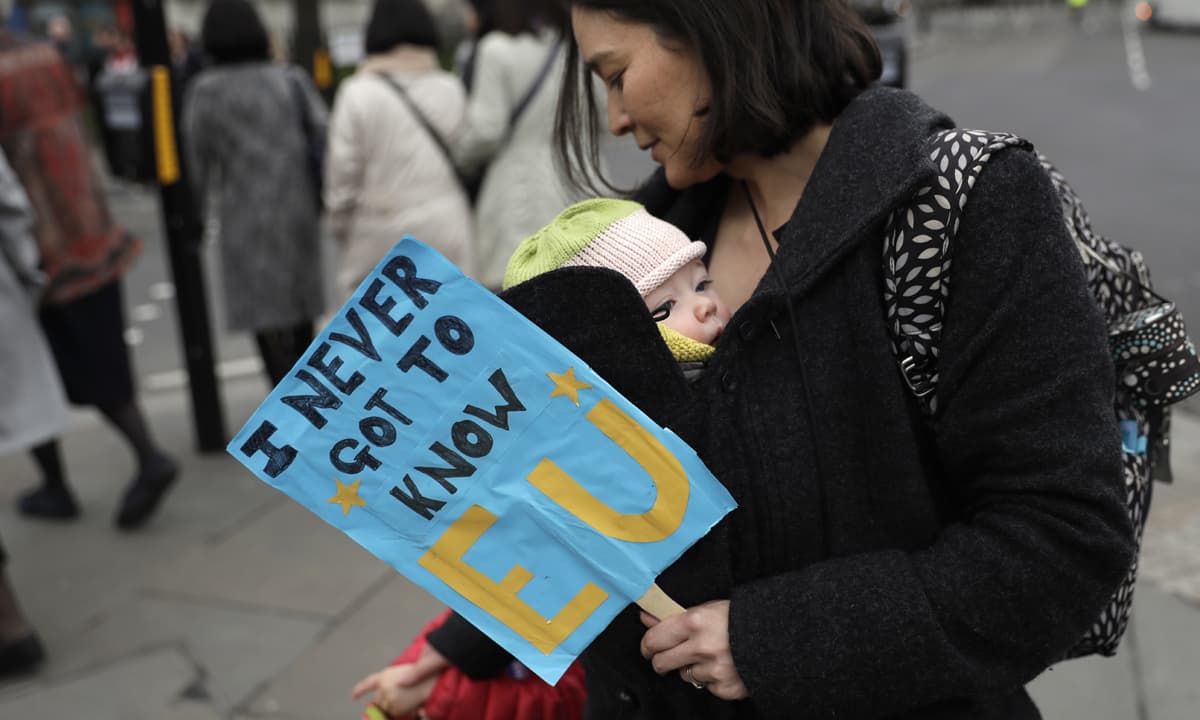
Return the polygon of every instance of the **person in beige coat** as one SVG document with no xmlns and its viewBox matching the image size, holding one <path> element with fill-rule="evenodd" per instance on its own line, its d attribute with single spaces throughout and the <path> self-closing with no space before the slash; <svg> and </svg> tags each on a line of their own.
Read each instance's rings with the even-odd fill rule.
<svg viewBox="0 0 1200 720">
<path fill-rule="evenodd" d="M 570 190 L 557 171 L 552 155 L 554 115 L 564 63 L 559 41 L 570 20 L 556 0 L 496 0 L 482 25 L 491 29 L 480 38 L 471 58 L 472 77 L 466 122 L 453 145 L 459 167 L 468 175 L 486 169 L 476 203 L 476 234 L 481 282 L 492 288 L 500 287 L 507 262 L 519 243 L 549 223 L 565 207 L 586 197 L 581 192 Z"/>
<path fill-rule="evenodd" d="M 452 163 L 433 132 L 445 143 L 457 130 L 465 115 L 465 92 L 459 79 L 438 66 L 437 36 L 432 19 L 421 0 L 376 0 L 365 34 L 367 59 L 341 86 L 333 104 L 326 161 L 325 203 L 339 252 L 335 283 L 341 301 L 348 298 L 367 274 L 404 234 L 409 234 L 439 251 L 468 275 L 475 274 L 472 211 Z"/>
</svg>

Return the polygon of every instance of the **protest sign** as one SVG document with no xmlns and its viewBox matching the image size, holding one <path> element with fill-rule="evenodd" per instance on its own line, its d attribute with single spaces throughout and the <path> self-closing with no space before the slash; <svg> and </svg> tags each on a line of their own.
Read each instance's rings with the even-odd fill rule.
<svg viewBox="0 0 1200 720">
<path fill-rule="evenodd" d="M 431 249 L 406 236 L 379 265 L 230 443 L 228 451 L 266 482 L 286 493 L 467 618 L 541 677 L 553 684 L 586 646 L 630 601 L 657 596 L 654 578 L 735 506 L 732 499 L 686 444 L 645 416 L 572 353 Z"/>
</svg>

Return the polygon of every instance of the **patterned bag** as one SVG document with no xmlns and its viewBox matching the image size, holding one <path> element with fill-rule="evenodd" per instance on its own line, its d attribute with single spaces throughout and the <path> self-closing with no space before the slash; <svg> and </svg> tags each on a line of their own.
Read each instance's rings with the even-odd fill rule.
<svg viewBox="0 0 1200 720">
<path fill-rule="evenodd" d="M 1061 199 L 1065 224 L 1083 259 L 1090 289 L 1108 324 L 1110 348 L 1116 368 L 1115 418 L 1123 440 L 1123 463 L 1127 505 L 1139 550 L 1151 496 L 1151 479 L 1169 482 L 1169 407 L 1200 390 L 1200 362 L 1177 308 L 1151 289 L 1148 270 L 1141 254 L 1094 233 L 1080 201 L 1061 173 L 1041 154 L 1037 156 Z M 1013 135 L 951 128 L 937 133 L 930 141 L 930 156 L 940 171 L 934 181 L 917 192 L 911 205 L 894 213 L 888 221 L 884 251 L 885 297 L 888 324 L 901 374 L 928 417 L 936 415 L 937 360 L 945 305 L 949 294 L 952 241 L 972 187 L 992 153 L 1011 147 L 1032 151 L 1031 144 Z M 1128 622 L 1137 570 L 1136 557 L 1125 579 L 1105 610 L 1067 657 L 1114 654 Z"/>
</svg>

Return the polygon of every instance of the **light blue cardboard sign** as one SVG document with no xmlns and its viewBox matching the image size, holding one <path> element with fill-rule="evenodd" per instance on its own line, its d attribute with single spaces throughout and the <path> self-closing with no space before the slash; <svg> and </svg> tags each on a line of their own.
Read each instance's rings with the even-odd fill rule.
<svg viewBox="0 0 1200 720">
<path fill-rule="evenodd" d="M 687 444 L 649 419 L 568 350 L 427 246 L 407 236 L 385 258 L 229 444 L 228 451 L 264 481 L 286 493 L 467 618 L 545 680 L 552 683 L 625 606 L 644 595 L 660 573 L 736 505 Z"/>
</svg>

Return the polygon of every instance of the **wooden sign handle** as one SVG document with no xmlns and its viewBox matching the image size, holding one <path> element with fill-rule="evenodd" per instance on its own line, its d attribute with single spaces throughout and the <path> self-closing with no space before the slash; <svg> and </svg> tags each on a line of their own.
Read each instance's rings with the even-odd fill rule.
<svg viewBox="0 0 1200 720">
<path fill-rule="evenodd" d="M 636 603 L 641 609 L 661 620 L 684 613 L 685 609 L 671 598 L 655 583 L 649 589 Z"/>
</svg>

